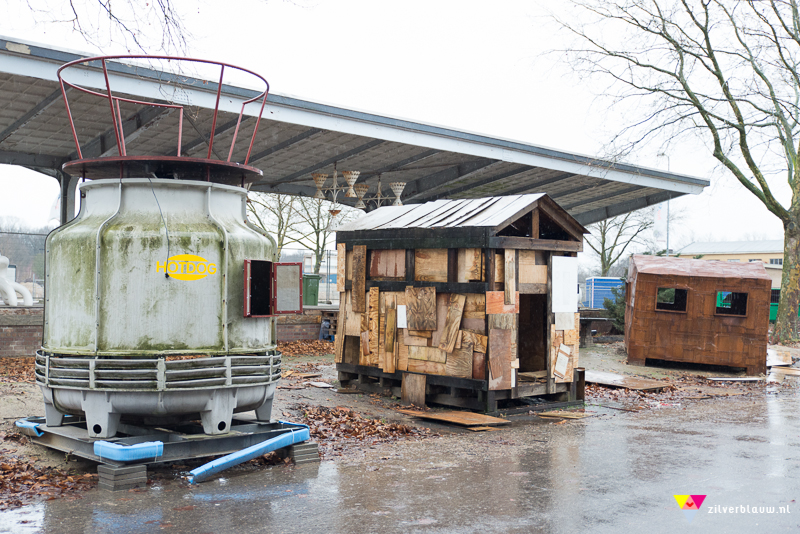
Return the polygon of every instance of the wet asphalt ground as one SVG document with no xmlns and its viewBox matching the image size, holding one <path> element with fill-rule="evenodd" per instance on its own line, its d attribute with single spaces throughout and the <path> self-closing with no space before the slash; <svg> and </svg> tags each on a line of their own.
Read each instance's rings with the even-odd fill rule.
<svg viewBox="0 0 800 534">
<path fill-rule="evenodd" d="M 0 513 L 0 532 L 150 533 L 334 532 L 338 533 L 449 532 L 604 533 L 609 532 L 797 532 L 800 526 L 800 396 L 795 388 L 768 387 L 767 391 L 734 398 L 691 401 L 636 413 L 589 405 L 594 417 L 557 424 L 529 416 L 510 417 L 514 424 L 496 432 L 447 434 L 439 438 L 375 446 L 359 457 L 344 456 L 318 465 L 278 466 L 263 470 L 233 470 L 192 487 L 176 481 L 161 481 L 146 490 L 114 493 L 93 490 L 76 500 L 55 500 Z M 707 495 L 691 523 L 675 501 L 674 494 Z M 760 508 L 774 513 L 751 513 Z M 738 512 L 722 510 L 745 506 Z"/>
</svg>

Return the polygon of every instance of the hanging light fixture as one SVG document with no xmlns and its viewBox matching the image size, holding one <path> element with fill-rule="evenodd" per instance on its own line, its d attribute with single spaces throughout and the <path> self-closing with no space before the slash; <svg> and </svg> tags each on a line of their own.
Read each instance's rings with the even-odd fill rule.
<svg viewBox="0 0 800 534">
<path fill-rule="evenodd" d="M 342 174 L 348 186 L 348 188 L 344 196 L 348 198 L 353 198 L 357 197 L 353 187 L 359 177 L 360 171 L 344 171 Z"/>
<path fill-rule="evenodd" d="M 360 209 L 366 209 L 366 205 L 364 202 L 364 197 L 369 188 L 368 184 L 362 182 L 362 183 L 355 184 L 354 188 L 356 194 L 358 198 L 358 202 L 356 203 L 355 208 Z"/>
<path fill-rule="evenodd" d="M 316 199 L 323 200 L 326 198 L 322 188 L 327 180 L 328 175 L 320 173 L 313 173 L 312 177 L 316 185 L 316 192 L 313 198 Z"/>
<path fill-rule="evenodd" d="M 404 182 L 390 182 L 390 187 L 394 194 L 396 198 L 392 205 L 395 206 L 402 206 L 401 198 L 401 194 L 405 187 L 406 183 Z"/>
</svg>

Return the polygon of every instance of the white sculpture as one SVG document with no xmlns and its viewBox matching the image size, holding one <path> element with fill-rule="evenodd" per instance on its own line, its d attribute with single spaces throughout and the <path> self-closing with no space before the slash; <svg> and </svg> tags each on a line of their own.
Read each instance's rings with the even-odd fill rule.
<svg viewBox="0 0 800 534">
<path fill-rule="evenodd" d="M 14 306 L 19 306 L 19 301 L 17 297 L 18 292 L 22 297 L 22 305 L 27 306 L 33 306 L 33 301 L 32 296 L 28 289 L 20 284 L 11 281 L 6 278 L 6 273 L 8 269 L 9 261 L 7 257 L 0 255 L 0 296 L 7 305 Z"/>
</svg>

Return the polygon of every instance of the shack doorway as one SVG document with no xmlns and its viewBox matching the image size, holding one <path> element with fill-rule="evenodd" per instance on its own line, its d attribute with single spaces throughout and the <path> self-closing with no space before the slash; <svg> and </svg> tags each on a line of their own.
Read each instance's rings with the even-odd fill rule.
<svg viewBox="0 0 800 534">
<path fill-rule="evenodd" d="M 543 294 L 520 294 L 518 339 L 519 372 L 547 371 L 547 296 Z"/>
</svg>

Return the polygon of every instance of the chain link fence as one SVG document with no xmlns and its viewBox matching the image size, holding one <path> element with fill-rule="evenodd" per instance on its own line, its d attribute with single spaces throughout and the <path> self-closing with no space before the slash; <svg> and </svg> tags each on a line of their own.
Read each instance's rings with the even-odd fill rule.
<svg viewBox="0 0 800 534">
<path fill-rule="evenodd" d="M 45 288 L 44 274 L 45 256 L 44 257 L 46 233 L 8 232 L 0 231 L 0 255 L 7 257 L 9 261 L 9 267 L 6 273 L 6 278 L 22 285 L 30 291 L 34 300 L 34 305 L 42 305 Z"/>
<path fill-rule="evenodd" d="M 320 275 L 319 288 L 319 304 L 339 304 L 339 294 L 336 290 L 337 264 L 337 254 L 336 250 L 327 250 L 323 252 L 320 266 L 318 274 Z M 312 250 L 300 248 L 292 248 L 284 247 L 281 251 L 279 262 L 303 263 L 303 274 L 314 274 L 315 260 L 315 255 Z"/>
</svg>

